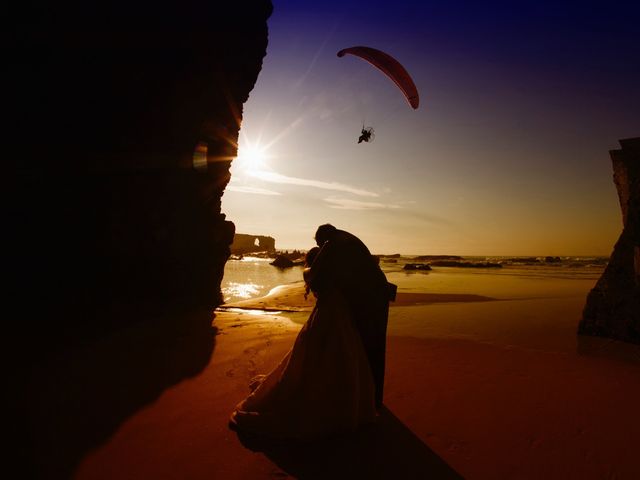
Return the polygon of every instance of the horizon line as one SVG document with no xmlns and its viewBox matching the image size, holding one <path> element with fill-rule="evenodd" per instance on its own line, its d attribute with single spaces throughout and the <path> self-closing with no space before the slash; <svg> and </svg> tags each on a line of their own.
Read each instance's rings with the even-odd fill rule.
<svg viewBox="0 0 640 480">
<path fill-rule="evenodd" d="M 599 258 L 610 258 L 611 254 L 525 254 L 472 254 L 448 253 L 444 254 L 430 253 L 403 253 L 399 252 L 389 253 L 372 253 L 372 255 L 382 257 L 391 257 L 397 255 L 404 257 L 435 256 L 447 256 L 470 257 L 497 257 L 520 258 L 534 258 L 557 257 L 576 257 Z M 276 253 L 280 252 L 291 251 L 307 252 L 311 247 L 308 248 L 292 247 L 275 248 Z M 242 255 L 251 256 L 252 253 L 256 254 L 261 253 L 267 253 L 267 251 L 258 251 L 254 252 L 249 252 Z"/>
</svg>

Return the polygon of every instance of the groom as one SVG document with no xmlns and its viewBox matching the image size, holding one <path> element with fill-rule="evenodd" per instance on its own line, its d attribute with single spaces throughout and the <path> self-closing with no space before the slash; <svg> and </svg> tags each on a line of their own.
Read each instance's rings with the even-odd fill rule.
<svg viewBox="0 0 640 480">
<path fill-rule="evenodd" d="M 312 287 L 330 284 L 338 288 L 344 295 L 347 300 L 365 349 L 372 372 L 375 386 L 375 400 L 377 408 L 382 406 L 385 364 L 386 331 L 388 318 L 389 298 L 389 285 L 376 260 L 362 241 L 354 235 L 325 223 L 316 229 L 315 240 L 321 250 L 310 269 L 309 277 Z"/>
</svg>

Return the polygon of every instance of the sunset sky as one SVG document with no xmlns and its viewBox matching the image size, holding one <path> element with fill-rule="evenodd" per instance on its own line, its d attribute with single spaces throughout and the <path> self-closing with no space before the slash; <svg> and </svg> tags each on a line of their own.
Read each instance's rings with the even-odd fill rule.
<svg viewBox="0 0 640 480">
<path fill-rule="evenodd" d="M 621 230 L 621 218 L 608 151 L 618 147 L 618 139 L 640 136 L 640 7 L 621 2 L 580 3 L 506 2 L 501 6 L 487 2 L 303 2 L 274 0 L 274 12 L 269 21 L 269 46 L 258 81 L 244 108 L 238 155 L 232 166 L 232 179 L 223 197 L 223 210 L 239 232 L 274 236 L 277 248 L 311 248 L 316 226 L 328 222 L 358 235 L 374 253 L 490 255 L 608 255 Z M 396 57 L 412 75 L 420 93 L 420 108 L 412 111 L 397 87 L 377 69 L 354 56 L 336 57 L 338 50 L 355 45 L 375 47 Z M 376 131 L 373 143 L 356 144 L 363 123 Z"/>
</svg>

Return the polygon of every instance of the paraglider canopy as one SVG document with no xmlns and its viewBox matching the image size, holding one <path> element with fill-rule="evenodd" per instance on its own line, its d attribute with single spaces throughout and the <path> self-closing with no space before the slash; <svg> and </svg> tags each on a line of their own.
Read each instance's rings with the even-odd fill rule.
<svg viewBox="0 0 640 480">
<path fill-rule="evenodd" d="M 340 50 L 337 54 L 338 57 L 342 57 L 347 54 L 350 54 L 361 58 L 380 70 L 398 86 L 403 93 L 412 108 L 417 110 L 419 103 L 419 97 L 417 89 L 411 77 L 405 68 L 395 59 L 389 55 L 379 50 L 370 47 L 360 46 L 356 46 Z"/>
</svg>

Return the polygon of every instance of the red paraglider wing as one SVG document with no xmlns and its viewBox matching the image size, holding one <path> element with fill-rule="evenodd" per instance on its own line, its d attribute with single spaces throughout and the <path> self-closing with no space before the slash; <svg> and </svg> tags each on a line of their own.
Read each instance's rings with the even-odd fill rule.
<svg viewBox="0 0 640 480">
<path fill-rule="evenodd" d="M 361 46 L 356 46 L 340 50 L 337 54 L 338 57 L 342 57 L 346 54 L 350 54 L 361 58 L 380 70 L 392 80 L 401 90 L 412 108 L 417 110 L 419 103 L 419 97 L 417 89 L 412 79 L 407 71 L 399 62 L 389 55 L 379 50 L 373 48 Z"/>
</svg>

